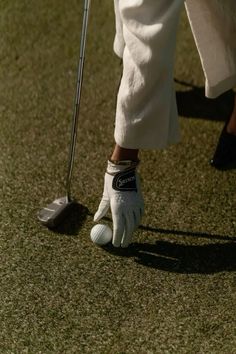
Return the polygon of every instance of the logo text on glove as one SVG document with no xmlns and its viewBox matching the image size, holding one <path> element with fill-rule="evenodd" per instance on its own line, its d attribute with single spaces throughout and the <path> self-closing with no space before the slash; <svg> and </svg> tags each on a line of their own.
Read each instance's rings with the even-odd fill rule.
<svg viewBox="0 0 236 354">
<path fill-rule="evenodd" d="M 127 170 L 116 174 L 114 177 L 112 185 L 113 189 L 119 191 L 135 191 L 137 192 L 136 178 L 135 173 L 135 169 L 131 169 L 133 170 Z"/>
</svg>

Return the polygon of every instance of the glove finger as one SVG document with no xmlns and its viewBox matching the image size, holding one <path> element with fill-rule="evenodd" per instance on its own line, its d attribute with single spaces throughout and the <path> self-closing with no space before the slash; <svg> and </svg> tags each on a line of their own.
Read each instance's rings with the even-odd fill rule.
<svg viewBox="0 0 236 354">
<path fill-rule="evenodd" d="M 113 223 L 113 239 L 112 243 L 114 247 L 120 247 L 123 234 L 124 234 L 125 225 L 125 221 L 124 217 L 122 213 L 118 213 L 116 214 L 112 213 Z"/>
<path fill-rule="evenodd" d="M 109 204 L 109 199 L 103 198 L 100 203 L 97 211 L 94 216 L 94 221 L 96 222 L 103 218 L 106 214 L 109 209 L 110 203 Z"/>
<path fill-rule="evenodd" d="M 132 211 L 128 212 L 127 212 L 125 216 L 125 228 L 121 244 L 121 247 L 125 248 L 128 247 L 132 240 L 133 233 L 135 229 L 135 219 L 134 212 Z"/>
</svg>

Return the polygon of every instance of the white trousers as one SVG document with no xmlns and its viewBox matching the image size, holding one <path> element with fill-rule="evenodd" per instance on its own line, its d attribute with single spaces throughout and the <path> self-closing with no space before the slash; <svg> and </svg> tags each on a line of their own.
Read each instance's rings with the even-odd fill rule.
<svg viewBox="0 0 236 354">
<path fill-rule="evenodd" d="M 206 95 L 211 98 L 215 98 L 224 92 L 236 86 L 236 0 L 186 0 L 186 5 L 187 11 L 194 36 L 200 56 L 206 80 Z"/>
<path fill-rule="evenodd" d="M 134 149 L 151 149 L 164 148 L 171 144 L 179 141 L 179 127 L 173 79 L 174 59 L 178 21 L 184 0 L 114 0 L 116 21 L 116 35 L 114 43 L 114 51 L 123 61 L 123 73 L 117 97 L 117 102 L 115 132 L 115 142 L 122 147 Z"/>
</svg>

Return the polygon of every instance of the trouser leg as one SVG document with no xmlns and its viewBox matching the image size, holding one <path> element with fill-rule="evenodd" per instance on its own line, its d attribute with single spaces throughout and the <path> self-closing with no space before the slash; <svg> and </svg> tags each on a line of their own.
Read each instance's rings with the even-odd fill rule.
<svg viewBox="0 0 236 354">
<path fill-rule="evenodd" d="M 236 0 L 213 0 L 209 1 L 201 0 L 186 0 L 186 6 L 187 12 L 201 61 L 206 80 L 205 86 L 206 96 L 210 98 L 215 98 L 230 89 L 235 87 L 236 83 L 236 43 L 235 39 L 236 29 Z"/>
<path fill-rule="evenodd" d="M 174 57 L 178 21 L 183 2 L 183 0 L 114 0 L 115 4 L 117 33 L 114 48 L 116 52 L 123 60 L 123 74 L 117 98 L 115 137 L 116 143 L 122 147 L 134 149 L 144 148 L 162 148 L 179 140 L 179 131 L 173 79 Z"/>
</svg>

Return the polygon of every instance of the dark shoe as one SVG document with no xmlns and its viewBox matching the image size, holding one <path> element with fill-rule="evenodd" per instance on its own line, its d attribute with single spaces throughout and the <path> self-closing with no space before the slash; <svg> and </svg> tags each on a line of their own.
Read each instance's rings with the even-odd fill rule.
<svg viewBox="0 0 236 354">
<path fill-rule="evenodd" d="M 227 132 L 226 127 L 227 127 L 228 121 L 227 121 L 221 133 L 216 149 L 213 159 L 210 162 L 211 165 L 216 168 L 220 170 L 225 170 L 232 169 L 236 168 L 236 136 Z"/>
</svg>

